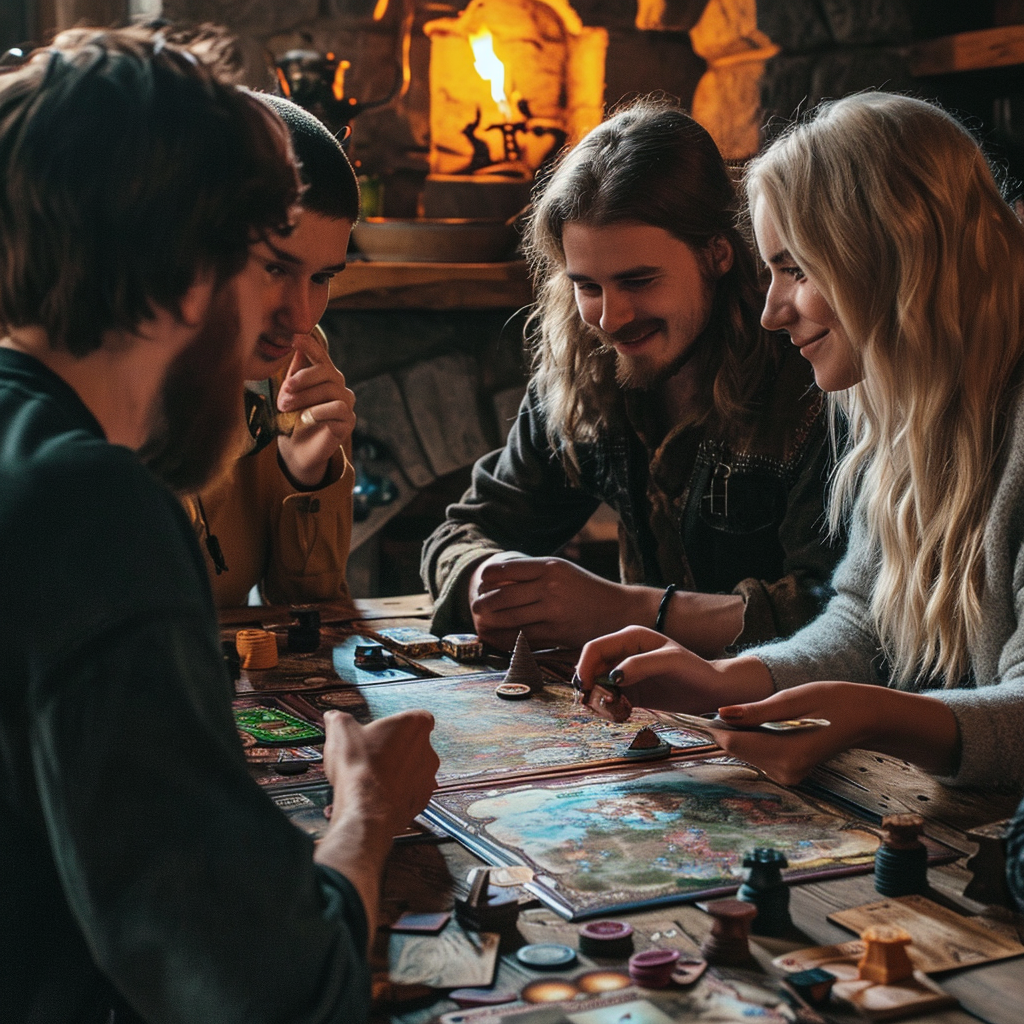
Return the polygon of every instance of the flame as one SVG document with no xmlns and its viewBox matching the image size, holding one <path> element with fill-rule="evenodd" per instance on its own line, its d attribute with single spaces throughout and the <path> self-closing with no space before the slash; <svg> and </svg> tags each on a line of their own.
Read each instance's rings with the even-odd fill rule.
<svg viewBox="0 0 1024 1024">
<path fill-rule="evenodd" d="M 341 101 L 344 97 L 344 79 L 346 70 L 351 66 L 350 62 L 346 60 L 340 60 L 337 65 L 332 87 L 332 92 L 336 100 Z"/>
<path fill-rule="evenodd" d="M 372 15 L 372 19 L 375 21 L 379 21 L 382 19 L 388 8 L 389 0 L 377 0 Z"/>
<path fill-rule="evenodd" d="M 474 68 L 481 78 L 490 83 L 492 99 L 497 103 L 507 120 L 510 115 L 510 110 L 504 88 L 505 72 L 504 64 L 498 59 L 494 51 L 492 33 L 485 27 L 477 32 L 470 34 L 469 39 L 475 59 Z"/>
</svg>

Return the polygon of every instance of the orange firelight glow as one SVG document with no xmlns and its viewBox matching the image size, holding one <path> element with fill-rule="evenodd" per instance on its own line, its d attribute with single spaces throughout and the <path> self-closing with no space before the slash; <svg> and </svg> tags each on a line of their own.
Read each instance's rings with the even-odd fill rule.
<svg viewBox="0 0 1024 1024">
<path fill-rule="evenodd" d="M 511 118 L 511 109 L 504 90 L 505 73 L 504 65 L 494 53 L 492 32 L 483 27 L 480 31 L 470 34 L 469 39 L 475 59 L 474 67 L 479 76 L 490 84 L 492 98 L 498 106 L 507 121 Z"/>
<path fill-rule="evenodd" d="M 340 60 L 337 66 L 332 86 L 332 91 L 336 100 L 341 101 L 344 97 L 344 84 L 345 72 L 351 65 L 349 61 L 345 60 Z"/>
</svg>

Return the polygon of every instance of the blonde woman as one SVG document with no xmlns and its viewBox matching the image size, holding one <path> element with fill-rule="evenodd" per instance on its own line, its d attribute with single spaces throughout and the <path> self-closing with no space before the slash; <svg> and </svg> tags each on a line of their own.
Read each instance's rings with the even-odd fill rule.
<svg viewBox="0 0 1024 1024">
<path fill-rule="evenodd" d="M 1024 229 L 1002 197 L 976 141 L 952 118 L 929 103 L 878 92 L 831 102 L 770 147 L 749 169 L 747 189 L 760 254 L 772 276 L 762 321 L 768 329 L 787 332 L 850 429 L 832 487 L 831 525 L 851 521 L 850 546 L 832 581 L 837 593 L 821 616 L 788 640 L 754 649 L 733 660 L 708 662 L 649 630 L 631 628 L 587 644 L 578 669 L 586 688 L 600 674 L 619 667 L 632 703 L 699 713 L 714 711 L 739 726 L 801 716 L 826 717 L 829 727 L 788 737 L 743 731 L 718 733 L 725 750 L 792 784 L 817 763 L 848 747 L 868 748 L 906 758 L 953 785 L 1024 785 L 1024 629 L 1019 621 L 1024 589 L 1024 409 L 1020 400 L 1024 321 Z"/>
</svg>

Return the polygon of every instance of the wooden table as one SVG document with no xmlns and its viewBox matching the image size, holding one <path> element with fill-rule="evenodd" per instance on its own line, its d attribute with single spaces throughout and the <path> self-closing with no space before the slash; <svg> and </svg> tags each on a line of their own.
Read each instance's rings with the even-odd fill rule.
<svg viewBox="0 0 1024 1024">
<path fill-rule="evenodd" d="M 816 769 L 808 782 L 824 792 L 882 814 L 912 811 L 924 816 L 927 834 L 963 855 L 958 861 L 929 868 L 930 898 L 964 914 L 976 914 L 986 909 L 961 896 L 970 875 L 963 864 L 976 848 L 966 831 L 1011 815 L 1016 799 L 994 793 L 947 789 L 905 762 L 870 752 L 850 750 Z M 391 920 L 404 910 L 450 910 L 456 895 L 467 895 L 466 875 L 482 862 L 454 841 L 425 835 L 396 843 L 386 869 L 382 893 L 382 920 Z M 856 936 L 827 920 L 828 913 L 880 900 L 870 873 L 791 886 L 790 910 L 796 931 L 791 939 L 752 939 L 751 947 L 764 973 L 778 976 L 769 960 L 793 949 L 848 941 Z M 937 979 L 944 990 L 957 997 L 961 1007 L 912 1018 L 930 1024 L 967 1024 L 976 1018 L 994 1024 L 1019 1024 L 1024 1018 L 1024 958 L 1013 958 L 942 975 Z M 353 632 L 393 625 L 427 625 L 430 607 L 426 595 L 358 601 L 355 607 L 321 606 L 325 621 L 346 621 Z M 699 945 L 709 929 L 709 917 L 693 905 L 682 905 L 627 915 L 638 930 L 651 920 L 670 919 Z M 378 1010 L 372 1020 L 400 1024 L 423 1024 L 457 1007 L 443 996 Z M 553 941 L 575 934 L 575 927 L 534 903 L 525 905 L 519 928 L 529 942 L 548 933 Z M 287 608 L 239 609 L 221 614 L 226 629 L 248 623 L 278 628 L 292 619 Z M 496 985 L 515 991 L 539 975 L 519 966 L 503 948 Z M 375 966 L 386 969 L 386 932 L 379 936 L 374 955 Z M 859 1015 L 831 1008 L 824 1014 L 827 1020 L 860 1020 Z M 1024 937 L 1024 919 L 1006 914 Z"/>
</svg>

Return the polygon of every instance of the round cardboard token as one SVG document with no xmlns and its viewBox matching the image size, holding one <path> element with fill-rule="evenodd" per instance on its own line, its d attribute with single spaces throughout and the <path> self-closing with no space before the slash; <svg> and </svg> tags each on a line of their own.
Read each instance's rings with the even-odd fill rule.
<svg viewBox="0 0 1024 1024">
<path fill-rule="evenodd" d="M 603 919 L 586 923 L 579 928 L 579 935 L 591 940 L 602 941 L 618 941 L 630 937 L 633 933 L 633 928 L 628 922 L 609 919 Z"/>
<path fill-rule="evenodd" d="M 464 988 L 451 991 L 448 996 L 461 1008 L 470 1008 L 504 1004 L 515 1001 L 518 997 L 514 992 L 505 992 L 479 988 Z"/>
<path fill-rule="evenodd" d="M 575 999 L 580 991 L 574 983 L 566 979 L 549 979 L 529 983 L 520 991 L 519 998 L 528 1003 L 551 1003 Z"/>
<path fill-rule="evenodd" d="M 633 983 L 631 979 L 625 972 L 610 970 L 594 970 L 577 976 L 574 980 L 580 991 L 589 994 L 596 994 L 618 990 L 627 987 Z"/>
<path fill-rule="evenodd" d="M 576 952 L 570 947 L 553 943 L 539 943 L 524 946 L 517 950 L 516 957 L 522 964 L 537 969 L 556 969 L 572 965 L 576 960 Z"/>
<path fill-rule="evenodd" d="M 525 684 L 515 683 L 501 683 L 495 689 L 495 694 L 500 698 L 506 700 L 520 700 L 529 699 L 533 692 L 529 686 Z"/>
<path fill-rule="evenodd" d="M 662 968 L 666 966 L 673 965 L 680 959 L 680 952 L 676 949 L 656 948 L 636 953 L 630 958 L 629 967 L 645 970 Z"/>
</svg>

